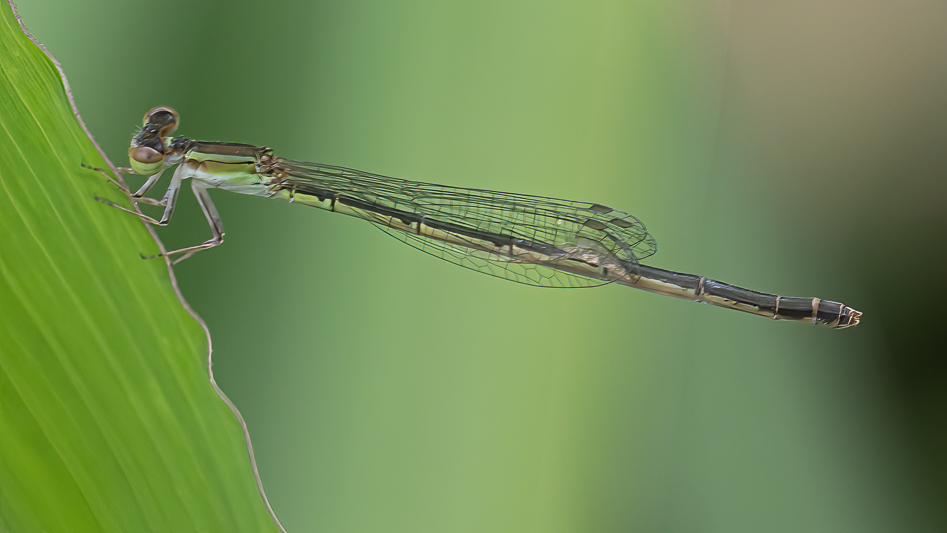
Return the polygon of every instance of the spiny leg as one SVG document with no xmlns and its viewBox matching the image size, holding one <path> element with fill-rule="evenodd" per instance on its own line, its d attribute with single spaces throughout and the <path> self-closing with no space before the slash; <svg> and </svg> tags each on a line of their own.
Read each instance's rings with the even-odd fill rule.
<svg viewBox="0 0 947 533">
<path fill-rule="evenodd" d="M 90 166 L 84 163 L 80 163 L 80 167 L 100 173 L 103 176 L 110 182 L 118 188 L 127 194 L 129 194 L 129 190 L 126 185 L 122 184 L 107 173 L 105 169 Z M 118 167 L 119 172 L 132 174 L 135 173 L 133 169 L 121 167 Z"/>
<path fill-rule="evenodd" d="M 164 171 L 164 169 L 148 177 L 144 184 L 134 193 L 130 195 L 135 199 L 148 200 L 153 200 L 143 196 L 149 191 L 150 191 L 160 178 Z M 162 205 L 157 200 L 156 203 L 151 205 Z"/>
<path fill-rule="evenodd" d="M 207 185 L 198 180 L 192 180 L 192 190 L 201 208 L 212 231 L 212 239 L 205 242 L 184 253 L 181 257 L 175 260 L 172 264 L 177 264 L 192 256 L 196 252 L 217 246 L 223 243 L 224 232 L 222 220 L 218 212 L 209 195 Z"/>
<path fill-rule="evenodd" d="M 223 242 L 224 232 L 222 220 L 208 193 L 208 186 L 204 183 L 195 179 L 192 183 L 192 190 L 195 195 L 209 225 L 212 231 L 213 236 L 212 240 Z"/>
<path fill-rule="evenodd" d="M 81 167 L 100 173 L 110 182 L 136 201 L 150 205 L 164 205 L 162 201 L 147 197 L 143 197 L 143 194 L 150 190 L 161 175 L 163 170 L 149 177 L 145 184 L 147 188 L 143 185 L 141 189 L 132 195 L 127 186 L 117 181 L 108 174 L 105 169 L 91 166 L 84 163 L 80 163 Z M 134 175 L 138 174 L 134 169 L 126 167 L 116 167 L 120 173 Z M 101 202 L 103 200 L 97 197 L 96 200 Z M 116 207 L 114 204 L 110 204 Z"/>
<path fill-rule="evenodd" d="M 218 246 L 223 243 L 224 232 L 221 218 L 208 193 L 208 186 L 199 180 L 194 180 L 192 183 L 192 190 L 203 212 L 212 232 L 212 238 L 201 244 L 146 257 L 146 259 L 182 254 L 184 254 L 172 262 L 173 266 L 190 257 L 197 252 L 203 250 Z"/>
<path fill-rule="evenodd" d="M 173 176 L 169 188 L 164 197 L 157 205 L 163 205 L 166 207 L 163 215 L 161 219 L 157 220 L 152 217 L 136 211 L 125 208 L 101 197 L 95 196 L 96 201 L 140 217 L 143 221 L 160 226 L 166 226 L 172 215 L 174 210 L 182 180 L 191 175 L 185 175 L 188 170 L 181 170 L 185 167 L 183 165 L 178 167 Z"/>
<path fill-rule="evenodd" d="M 164 196 L 158 205 L 165 205 L 165 210 L 160 220 L 160 225 L 167 225 L 173 214 L 179 194 L 183 179 L 189 178 L 193 175 L 187 165 L 181 165 L 175 170 L 168 188 Z"/>
<path fill-rule="evenodd" d="M 159 221 L 150 216 L 121 206 L 109 200 L 95 195 L 94 199 L 99 202 L 109 206 L 131 214 L 137 216 L 148 223 L 159 226 L 166 226 L 168 223 Z"/>
<path fill-rule="evenodd" d="M 161 201 L 155 205 L 165 205 L 165 210 L 161 219 L 157 220 L 152 217 L 136 211 L 122 207 L 109 200 L 95 196 L 96 201 L 134 215 L 151 224 L 159 226 L 166 226 L 173 214 L 182 180 L 192 176 L 194 173 L 183 165 L 178 167 L 173 176 L 168 190 Z M 160 257 L 160 254 L 146 258 Z"/>
</svg>

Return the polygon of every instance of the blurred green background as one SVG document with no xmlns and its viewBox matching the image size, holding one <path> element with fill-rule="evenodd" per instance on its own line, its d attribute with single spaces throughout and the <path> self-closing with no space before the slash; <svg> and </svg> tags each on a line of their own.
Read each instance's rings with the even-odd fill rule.
<svg viewBox="0 0 947 533">
<path fill-rule="evenodd" d="M 762 291 L 840 300 L 865 312 L 863 324 L 846 332 L 772 321 L 617 287 L 581 290 L 538 290 L 473 273 L 418 253 L 360 221 L 274 200 L 215 194 L 227 231 L 226 245 L 183 262 L 177 269 L 186 296 L 212 329 L 217 380 L 247 418 L 269 500 L 289 531 L 930 531 L 947 529 L 947 415 L 940 303 L 946 299 L 947 139 L 947 4 L 928 2 L 813 2 L 413 1 L 162 2 L 23 0 L 17 5 L 26 25 L 64 66 L 85 121 L 115 164 L 124 165 L 128 141 L 145 110 L 169 104 L 182 114 L 181 134 L 200 139 L 264 144 L 282 155 L 424 181 L 571 198 L 609 204 L 639 216 L 659 240 L 659 253 L 649 264 L 708 276 Z M 211 235 L 193 199 L 185 193 L 171 226 L 159 232 L 170 248 L 201 242 Z"/>
</svg>

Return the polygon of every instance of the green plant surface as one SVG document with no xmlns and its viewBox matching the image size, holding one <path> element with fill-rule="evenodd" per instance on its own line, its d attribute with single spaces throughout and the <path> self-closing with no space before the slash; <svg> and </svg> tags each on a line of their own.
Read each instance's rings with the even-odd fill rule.
<svg viewBox="0 0 947 533">
<path fill-rule="evenodd" d="M 12 10 L 5 2 L 0 12 L 0 531 L 266 531 L 276 529 L 258 492 L 239 422 L 209 384 L 206 368 L 207 344 L 204 331 L 177 299 L 165 262 L 140 260 L 138 253 L 155 253 L 157 246 L 139 219 L 94 201 L 96 194 L 124 203 L 124 194 L 98 173 L 79 165 L 107 166 L 73 114 L 63 82 L 54 63 L 23 33 Z"/>
</svg>

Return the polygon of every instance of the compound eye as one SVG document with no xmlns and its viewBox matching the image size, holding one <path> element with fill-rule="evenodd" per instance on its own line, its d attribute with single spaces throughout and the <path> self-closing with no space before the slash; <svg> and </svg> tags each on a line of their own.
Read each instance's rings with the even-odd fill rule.
<svg viewBox="0 0 947 533">
<path fill-rule="evenodd" d="M 160 106 L 151 109 L 145 115 L 143 119 L 143 126 L 147 126 L 150 123 L 158 128 L 158 136 L 163 139 L 168 136 L 176 130 L 180 122 L 180 115 L 172 108 L 164 106 Z"/>
<path fill-rule="evenodd" d="M 131 166 L 138 174 L 145 175 L 150 175 L 160 170 L 163 162 L 164 156 L 162 153 L 152 148 L 141 146 L 136 147 L 134 146 L 129 149 L 129 161 Z"/>
<path fill-rule="evenodd" d="M 163 154 L 149 147 L 139 147 L 135 148 L 131 148 L 129 155 L 130 159 L 143 164 L 151 164 L 159 162 L 163 159 Z"/>
</svg>

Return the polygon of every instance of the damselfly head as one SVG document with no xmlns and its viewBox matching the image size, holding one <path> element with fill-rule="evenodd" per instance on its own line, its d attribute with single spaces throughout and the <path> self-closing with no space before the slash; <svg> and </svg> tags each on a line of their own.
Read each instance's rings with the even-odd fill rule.
<svg viewBox="0 0 947 533">
<path fill-rule="evenodd" d="M 179 114 L 171 107 L 159 106 L 148 111 L 143 118 L 142 128 L 138 134 L 133 137 L 129 151 L 130 166 L 138 173 L 144 175 L 150 175 L 161 170 L 166 153 L 167 137 L 176 130 L 180 121 Z"/>
<path fill-rule="evenodd" d="M 147 128 L 157 128 L 156 132 L 159 137 L 165 138 L 176 130 L 180 122 L 180 115 L 172 108 L 165 106 L 158 106 L 150 110 L 144 115 L 143 122 L 143 131 Z"/>
</svg>

